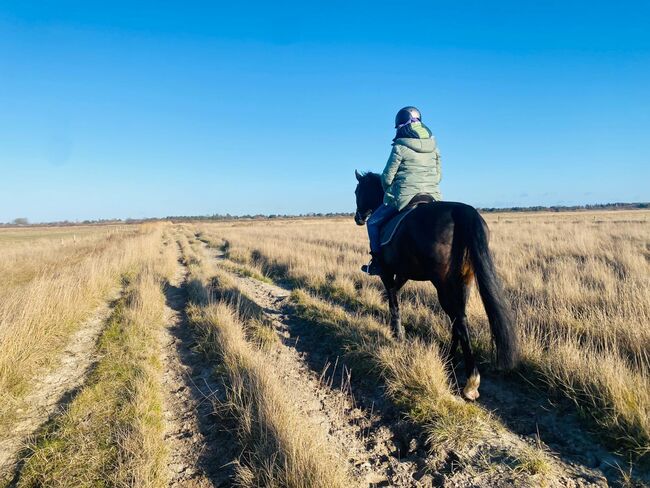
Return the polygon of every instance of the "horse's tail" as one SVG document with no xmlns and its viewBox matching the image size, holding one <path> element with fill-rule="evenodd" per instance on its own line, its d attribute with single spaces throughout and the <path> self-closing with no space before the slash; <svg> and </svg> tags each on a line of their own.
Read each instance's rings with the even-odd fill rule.
<svg viewBox="0 0 650 488">
<path fill-rule="evenodd" d="M 504 369 L 511 369 L 515 367 L 518 361 L 518 341 L 512 317 L 502 290 L 501 284 L 496 272 L 491 253 L 488 246 L 488 239 L 487 228 L 482 218 L 474 208 L 469 207 L 465 213 L 466 223 L 466 244 L 480 294 L 490 325 L 492 337 L 496 346 L 497 356 L 497 367 Z"/>
</svg>

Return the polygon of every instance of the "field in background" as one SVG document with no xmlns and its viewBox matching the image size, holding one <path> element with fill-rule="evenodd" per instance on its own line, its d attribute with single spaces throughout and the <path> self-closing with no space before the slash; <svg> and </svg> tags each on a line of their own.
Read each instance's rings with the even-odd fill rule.
<svg viewBox="0 0 650 488">
<path fill-rule="evenodd" d="M 650 450 L 650 210 L 561 213 L 489 213 L 484 216 L 491 230 L 491 248 L 516 320 L 522 346 L 522 365 L 509 376 L 494 370 L 488 323 L 478 294 L 474 289 L 468 309 L 473 344 L 479 354 L 484 383 L 478 403 L 460 401 L 454 375 L 444 366 L 441 352 L 450 337 L 449 321 L 439 307 L 432 284 L 409 282 L 400 295 L 408 342 L 400 344 L 390 337 L 381 283 L 358 270 L 368 260 L 366 231 L 350 218 L 0 229 L 0 464 L 0 486 L 186 486 L 191 470 L 179 466 L 178 444 L 169 439 L 170 405 L 163 381 L 173 361 L 192 366 L 172 348 L 164 352 L 162 331 L 171 322 L 171 292 L 178 301 L 174 327 L 187 329 L 186 349 L 195 351 L 204 376 L 189 379 L 185 368 L 175 373 L 193 389 L 199 381 L 209 384 L 210 413 L 207 421 L 192 403 L 180 415 L 180 432 L 195 415 L 205 431 L 194 433 L 186 462 L 214 482 L 216 475 L 199 463 L 200 455 L 213 444 L 234 446 L 235 458 L 210 458 L 215 471 L 228 464 L 240 485 L 313 486 L 309 479 L 333 486 L 367 486 L 386 477 L 396 486 L 426 486 L 433 482 L 486 487 L 492 483 L 561 486 L 578 479 L 642 487 L 636 476 L 647 479 Z M 65 399 L 29 424 L 30 402 L 57 387 L 64 393 L 68 376 L 56 376 L 61 368 L 75 368 L 75 345 L 91 327 L 95 335 L 86 339 L 87 371 L 80 371 Z M 375 432 L 391 431 L 386 447 L 407 430 L 406 446 L 377 454 L 371 427 L 355 416 L 364 406 L 385 419 Z M 303 358 L 326 356 L 339 376 L 352 372 L 344 390 L 334 392 L 323 371 Z M 312 374 L 321 403 L 317 424 L 310 418 L 314 392 L 297 390 Z M 14 474 L 6 469 L 12 453 L 22 460 Z M 335 436 L 326 422 L 351 425 Z M 267 316 L 272 308 L 286 323 L 279 325 Z M 346 447 L 354 444 L 359 452 L 347 460 Z M 214 439 L 209 432 L 227 432 L 230 437 Z M 282 301 L 272 294 L 284 287 Z M 575 443 L 575 452 L 563 448 Z"/>
</svg>

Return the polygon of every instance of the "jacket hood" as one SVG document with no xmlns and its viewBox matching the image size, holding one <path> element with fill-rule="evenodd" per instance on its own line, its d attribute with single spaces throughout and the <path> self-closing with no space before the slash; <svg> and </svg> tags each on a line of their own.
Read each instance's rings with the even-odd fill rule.
<svg viewBox="0 0 650 488">
<path fill-rule="evenodd" d="M 410 138 L 399 138 L 394 141 L 393 145 L 402 145 L 416 152 L 423 153 L 430 153 L 435 151 L 436 147 L 436 143 L 435 138 L 431 137 L 426 139 Z"/>
</svg>

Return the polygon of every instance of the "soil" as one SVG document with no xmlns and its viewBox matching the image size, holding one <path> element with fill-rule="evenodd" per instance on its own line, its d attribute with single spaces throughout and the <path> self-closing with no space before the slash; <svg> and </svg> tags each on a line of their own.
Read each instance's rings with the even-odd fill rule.
<svg viewBox="0 0 650 488">
<path fill-rule="evenodd" d="M 166 327 L 162 330 L 161 351 L 163 366 L 164 415 L 166 423 L 165 441 L 168 445 L 170 456 L 169 463 L 171 487 L 198 488 L 231 486 L 234 467 L 238 454 L 236 443 L 214 414 L 212 406 L 212 397 L 222 395 L 223 385 L 217 383 L 210 367 L 201 354 L 193 349 L 195 343 L 192 331 L 185 314 L 185 307 L 187 303 L 187 293 L 185 287 L 187 270 L 180 262 L 176 279 L 166 287 Z"/>
<path fill-rule="evenodd" d="M 396 443 L 396 433 L 381 416 L 379 412 L 364 408 L 355 401 L 349 371 L 339 364 L 325 361 L 320 370 L 315 370 L 297 346 L 303 340 L 295 334 L 291 318 L 284 311 L 289 294 L 288 290 L 250 278 L 233 275 L 244 294 L 262 308 L 267 319 L 274 327 L 280 339 L 279 345 L 268 353 L 272 360 L 272 365 L 292 397 L 296 409 L 317 429 L 322 431 L 330 444 L 349 464 L 349 474 L 363 486 L 425 487 L 432 484 L 422 469 L 426 463 L 426 454 L 422 453 L 400 456 L 400 449 Z"/>
</svg>

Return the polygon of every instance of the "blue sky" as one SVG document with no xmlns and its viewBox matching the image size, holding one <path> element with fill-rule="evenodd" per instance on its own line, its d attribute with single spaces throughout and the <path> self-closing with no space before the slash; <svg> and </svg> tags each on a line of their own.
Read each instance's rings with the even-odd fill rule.
<svg viewBox="0 0 650 488">
<path fill-rule="evenodd" d="M 403 105 L 417 105 L 438 140 L 443 160 L 443 198 L 482 206 L 541 205 L 650 200 L 650 4 L 646 2 L 425 2 L 407 7 L 403 2 L 228 2 L 106 2 L 35 2 L 5 1 L 0 4 L 0 222 L 24 216 L 33 221 L 223 213 L 286 213 L 354 211 L 354 168 L 381 170 L 389 153 L 394 113 Z"/>
</svg>

